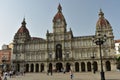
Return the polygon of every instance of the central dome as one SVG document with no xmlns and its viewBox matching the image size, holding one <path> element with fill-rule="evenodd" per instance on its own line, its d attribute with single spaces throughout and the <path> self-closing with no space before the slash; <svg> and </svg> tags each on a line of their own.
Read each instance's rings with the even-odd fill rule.
<svg viewBox="0 0 120 80">
<path fill-rule="evenodd" d="M 61 21 L 65 21 L 65 19 L 62 13 L 62 8 L 60 4 L 59 3 L 58 10 L 58 11 L 56 15 L 54 16 L 53 21 L 54 22 L 56 22 L 59 18 Z"/>
</svg>

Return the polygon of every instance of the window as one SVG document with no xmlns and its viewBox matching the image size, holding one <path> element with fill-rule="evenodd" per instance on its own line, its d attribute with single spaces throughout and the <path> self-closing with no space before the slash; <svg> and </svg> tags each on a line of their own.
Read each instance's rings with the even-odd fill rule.
<svg viewBox="0 0 120 80">
<path fill-rule="evenodd" d="M 52 59 L 52 53 L 49 53 L 49 58 Z"/>
</svg>

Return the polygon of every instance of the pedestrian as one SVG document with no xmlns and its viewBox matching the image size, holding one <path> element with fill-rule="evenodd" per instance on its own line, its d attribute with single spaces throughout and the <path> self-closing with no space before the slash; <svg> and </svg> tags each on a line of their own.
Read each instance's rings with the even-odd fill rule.
<svg viewBox="0 0 120 80">
<path fill-rule="evenodd" d="M 4 75 L 3 80 L 7 80 L 7 72 L 5 72 Z"/>
<path fill-rule="evenodd" d="M 49 68 L 47 71 L 47 75 L 49 75 Z"/>
<path fill-rule="evenodd" d="M 64 68 L 63 71 L 64 75 L 66 71 Z"/>
<path fill-rule="evenodd" d="M 52 75 L 52 69 L 50 69 L 51 77 Z"/>
<path fill-rule="evenodd" d="M 94 75 L 96 72 L 96 70 L 94 68 L 93 71 Z"/>
<path fill-rule="evenodd" d="M 71 80 L 73 80 L 73 73 L 71 69 L 70 71 L 70 76 Z"/>
<path fill-rule="evenodd" d="M 12 71 L 10 69 L 9 73 L 10 79 L 12 76 Z"/>
</svg>

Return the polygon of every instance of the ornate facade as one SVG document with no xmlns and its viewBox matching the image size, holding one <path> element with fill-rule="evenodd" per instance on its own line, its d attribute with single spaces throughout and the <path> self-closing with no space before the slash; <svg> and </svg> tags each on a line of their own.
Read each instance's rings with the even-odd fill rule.
<svg viewBox="0 0 120 80">
<path fill-rule="evenodd" d="M 68 72 L 71 69 L 76 72 L 84 72 L 91 71 L 93 70 L 93 66 L 96 71 L 100 71 L 100 57 L 99 46 L 95 45 L 93 42 L 92 38 L 96 36 L 98 33 L 107 35 L 107 40 L 102 46 L 102 50 L 103 66 L 105 71 L 110 71 L 115 69 L 114 59 L 112 56 L 112 55 L 114 51 L 114 37 L 112 28 L 110 24 L 106 18 L 105 20 L 104 14 L 101 9 L 99 13 L 99 18 L 96 24 L 96 30 L 95 35 L 84 36 L 80 36 L 78 37 L 74 36 L 72 31 L 71 29 L 67 30 L 67 24 L 64 16 L 62 12 L 62 8 L 60 4 L 59 4 L 58 8 L 58 12 L 56 14 L 53 19 L 53 32 L 49 32 L 49 30 L 47 30 L 46 35 L 46 39 L 41 38 L 33 37 L 29 34 L 29 30 L 27 29 L 25 19 L 23 21 L 21 26 L 18 30 L 14 37 L 13 50 L 13 59 L 14 69 L 18 71 L 20 71 L 24 70 L 27 72 L 45 72 L 52 69 L 54 71 L 61 72 L 63 68 L 64 69 Z"/>
</svg>

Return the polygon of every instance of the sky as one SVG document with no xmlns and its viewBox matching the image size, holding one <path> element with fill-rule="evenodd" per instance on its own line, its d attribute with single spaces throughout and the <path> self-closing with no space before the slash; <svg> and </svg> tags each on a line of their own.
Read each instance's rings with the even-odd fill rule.
<svg viewBox="0 0 120 80">
<path fill-rule="evenodd" d="M 75 36 L 86 36 L 93 35 L 95 34 L 96 24 L 97 21 L 99 17 L 98 16 L 99 11 L 101 8 L 104 13 L 104 16 L 110 23 L 113 29 L 113 33 L 115 37 L 115 40 L 120 39 L 120 29 L 119 31 L 120 25 L 120 0 L 0 0 L 0 47 L 1 49 L 2 45 L 7 44 L 7 45 L 12 42 L 13 42 L 14 36 L 15 34 L 21 26 L 21 22 L 23 21 L 23 18 L 25 18 L 27 24 L 26 26 L 30 33 L 31 37 L 38 37 L 46 39 L 46 33 L 48 29 L 50 33 L 51 32 L 53 31 L 53 25 L 52 20 L 55 15 L 57 12 L 57 8 L 59 4 L 60 3 L 62 7 L 62 12 L 66 20 L 67 24 L 67 29 L 68 31 L 70 27 L 72 29 L 74 37 Z"/>
</svg>

